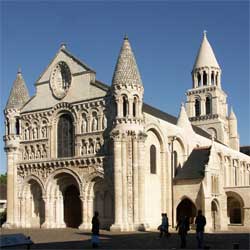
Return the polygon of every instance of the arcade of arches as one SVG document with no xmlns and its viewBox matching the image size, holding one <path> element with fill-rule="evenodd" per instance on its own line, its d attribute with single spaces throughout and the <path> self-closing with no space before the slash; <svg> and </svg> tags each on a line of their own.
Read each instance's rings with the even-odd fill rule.
<svg viewBox="0 0 250 250">
<path fill-rule="evenodd" d="M 242 199 L 238 194 L 234 193 L 230 193 L 228 194 L 227 195 L 227 211 L 228 223 L 229 225 L 240 224 L 244 224 L 244 203 Z M 190 224 L 193 224 L 195 222 L 195 218 L 197 214 L 198 208 L 189 198 L 185 198 L 181 200 L 176 209 L 176 222 L 183 216 L 187 216 L 190 220 Z M 214 230 L 218 230 L 221 228 L 220 223 L 221 223 L 220 210 L 220 205 L 218 200 L 217 199 L 213 199 L 211 203 L 211 209 L 212 229 Z"/>
<path fill-rule="evenodd" d="M 113 221 L 113 197 L 109 187 L 104 182 L 102 178 L 98 177 L 93 179 L 85 185 L 85 192 L 81 192 L 79 183 L 74 176 L 66 172 L 62 172 L 57 174 L 49 180 L 48 184 L 44 187 L 42 183 L 38 180 L 36 178 L 27 180 L 20 195 L 20 226 L 25 227 L 63 228 L 68 227 L 78 228 L 78 227 L 87 229 L 91 228 L 91 221 L 94 211 L 98 211 L 102 222 L 102 228 L 109 228 Z"/>
</svg>

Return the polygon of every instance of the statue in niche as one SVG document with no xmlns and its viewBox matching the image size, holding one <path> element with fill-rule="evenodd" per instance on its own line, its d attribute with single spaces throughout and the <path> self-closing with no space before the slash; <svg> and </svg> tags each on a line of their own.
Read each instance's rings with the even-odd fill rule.
<svg viewBox="0 0 250 250">
<path fill-rule="evenodd" d="M 30 129 L 26 128 L 24 130 L 24 140 L 28 140 L 29 138 L 29 130 Z"/>
<path fill-rule="evenodd" d="M 41 130 L 42 136 L 42 138 L 46 138 L 47 136 L 47 127 L 45 126 L 43 126 Z"/>
<path fill-rule="evenodd" d="M 38 134 L 37 127 L 34 127 L 32 131 L 33 131 L 33 139 L 37 139 L 38 138 Z"/>
<path fill-rule="evenodd" d="M 83 133 L 87 132 L 87 121 L 85 117 L 83 117 L 81 129 L 82 133 Z"/>
<path fill-rule="evenodd" d="M 87 153 L 87 143 L 84 141 L 83 140 L 82 147 L 82 155 L 86 155 Z"/>
<path fill-rule="evenodd" d="M 105 114 L 103 117 L 103 123 L 102 121 L 103 129 L 105 129 L 107 128 L 107 120 Z"/>
<path fill-rule="evenodd" d="M 93 117 L 92 124 L 92 131 L 97 131 L 97 128 L 98 122 L 96 117 Z"/>
<path fill-rule="evenodd" d="M 28 151 L 26 146 L 25 149 L 23 159 L 26 160 L 30 159 L 29 158 L 29 156 Z"/>
<path fill-rule="evenodd" d="M 94 144 L 92 140 L 89 145 L 89 154 L 94 154 Z"/>
<path fill-rule="evenodd" d="M 41 154 L 39 145 L 37 146 L 36 159 L 37 159 L 41 158 Z"/>
<path fill-rule="evenodd" d="M 35 153 L 33 147 L 31 149 L 30 159 L 35 159 Z"/>
<path fill-rule="evenodd" d="M 46 147 L 47 146 L 43 145 L 42 150 L 42 158 L 47 158 L 47 154 Z"/>
<path fill-rule="evenodd" d="M 101 145 L 100 141 L 98 140 L 96 144 L 95 151 L 96 153 L 100 153 Z"/>
</svg>

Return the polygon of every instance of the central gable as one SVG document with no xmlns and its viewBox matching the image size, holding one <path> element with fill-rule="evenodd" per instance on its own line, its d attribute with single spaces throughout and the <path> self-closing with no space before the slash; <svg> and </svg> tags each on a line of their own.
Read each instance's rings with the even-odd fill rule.
<svg viewBox="0 0 250 250">
<path fill-rule="evenodd" d="M 65 102 L 72 103 L 105 96 L 107 93 L 109 87 L 103 84 L 100 84 L 95 78 L 96 74 L 94 70 L 68 52 L 65 47 L 61 47 L 57 54 L 52 60 L 45 70 L 40 76 L 35 85 L 36 87 L 36 93 L 24 107 L 23 106 L 22 112 L 27 112 L 31 111 L 51 108 L 55 105 L 60 102 Z"/>
</svg>

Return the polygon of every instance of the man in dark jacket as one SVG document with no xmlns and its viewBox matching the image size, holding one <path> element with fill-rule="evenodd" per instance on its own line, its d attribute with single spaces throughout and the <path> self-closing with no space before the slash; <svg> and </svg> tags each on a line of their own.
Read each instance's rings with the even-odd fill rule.
<svg viewBox="0 0 250 250">
<path fill-rule="evenodd" d="M 201 249 L 203 248 L 203 240 L 204 228 L 206 224 L 206 220 L 205 216 L 202 215 L 202 210 L 198 210 L 198 215 L 195 220 L 196 228 L 196 236 L 198 243 L 198 248 Z"/>
<path fill-rule="evenodd" d="M 98 214 L 99 215 L 97 211 L 96 211 L 92 219 L 92 244 L 93 248 L 95 248 L 99 246 L 99 231 L 100 223 L 98 218 Z"/>
</svg>

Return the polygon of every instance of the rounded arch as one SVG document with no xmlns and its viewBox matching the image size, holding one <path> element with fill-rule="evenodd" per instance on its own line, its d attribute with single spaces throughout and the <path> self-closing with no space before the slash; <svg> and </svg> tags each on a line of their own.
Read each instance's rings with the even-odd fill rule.
<svg viewBox="0 0 250 250">
<path fill-rule="evenodd" d="M 228 191 L 226 192 L 227 198 L 227 214 L 229 219 L 229 223 L 232 224 L 243 224 L 244 220 L 244 202 L 242 198 L 238 193 L 232 191 Z"/>
<path fill-rule="evenodd" d="M 211 210 L 212 224 L 213 230 L 219 230 L 220 228 L 220 208 L 219 201 L 217 199 L 213 199 L 211 202 Z"/>
<path fill-rule="evenodd" d="M 197 209 L 195 203 L 194 204 L 193 200 L 186 196 L 183 196 L 180 200 L 180 201 L 176 208 L 176 221 L 178 222 L 182 216 L 186 216 L 188 217 L 191 224 L 195 223 L 194 222 L 194 218 L 195 218 L 197 213 Z"/>
<path fill-rule="evenodd" d="M 56 170 L 49 176 L 49 177 L 44 185 L 46 194 L 48 195 L 49 188 L 52 183 L 52 182 L 55 178 L 57 176 L 60 174 L 68 174 L 72 176 L 75 180 L 78 185 L 79 190 L 80 194 L 81 197 L 82 193 L 82 182 L 80 176 L 74 171 L 70 169 L 65 168 L 61 168 Z"/>
<path fill-rule="evenodd" d="M 58 121 L 59 115 L 60 117 L 63 113 L 67 113 L 71 115 L 74 121 L 77 121 L 78 117 L 78 115 L 73 108 L 74 107 L 70 104 L 66 102 L 63 102 L 56 104 L 53 109 L 52 114 L 52 120 L 51 118 L 52 125 L 56 123 Z"/>
<path fill-rule="evenodd" d="M 34 181 L 41 187 L 42 193 L 43 196 L 45 193 L 45 188 L 44 184 L 41 179 L 37 176 L 33 174 L 31 175 L 30 175 L 24 178 L 22 185 L 20 189 L 19 197 L 20 196 L 22 196 L 25 190 L 26 185 L 31 181 Z"/>
<path fill-rule="evenodd" d="M 167 149 L 165 139 L 164 141 L 164 136 L 160 128 L 155 124 L 151 123 L 152 124 L 148 124 L 145 128 L 146 133 L 149 133 L 147 132 L 151 131 L 155 134 L 159 141 L 160 142 L 161 152 L 163 152 Z"/>
</svg>

